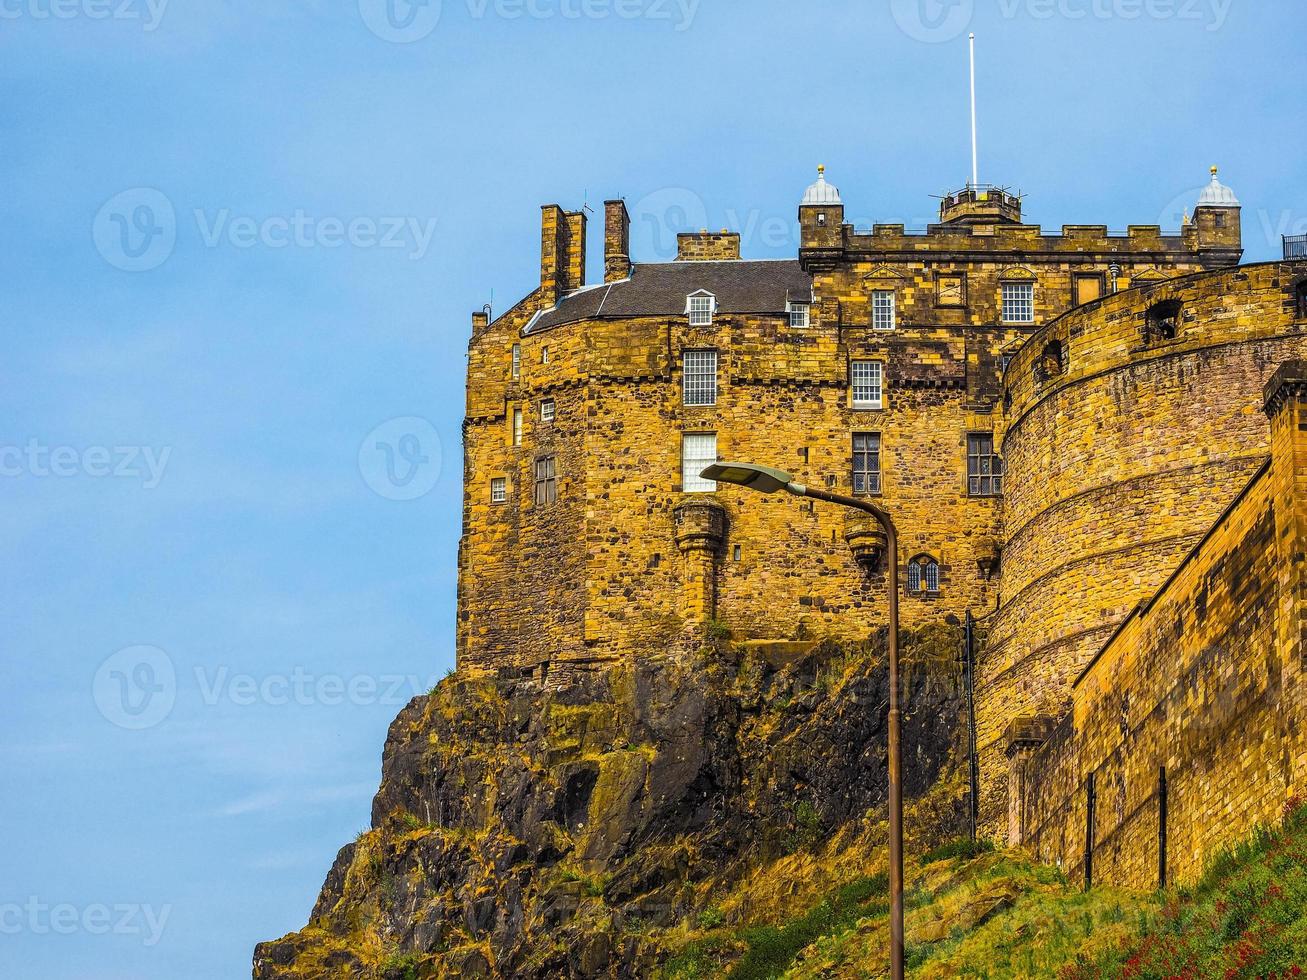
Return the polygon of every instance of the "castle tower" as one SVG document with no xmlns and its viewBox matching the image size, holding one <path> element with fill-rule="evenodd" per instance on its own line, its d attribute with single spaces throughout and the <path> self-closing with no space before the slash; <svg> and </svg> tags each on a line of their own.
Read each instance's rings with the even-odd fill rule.
<svg viewBox="0 0 1307 980">
<path fill-rule="evenodd" d="M 1201 193 L 1192 221 L 1199 252 L 1238 249 L 1242 248 L 1241 221 L 1241 205 L 1233 190 L 1219 181 L 1219 167 L 1211 166 L 1211 183 Z"/>
</svg>

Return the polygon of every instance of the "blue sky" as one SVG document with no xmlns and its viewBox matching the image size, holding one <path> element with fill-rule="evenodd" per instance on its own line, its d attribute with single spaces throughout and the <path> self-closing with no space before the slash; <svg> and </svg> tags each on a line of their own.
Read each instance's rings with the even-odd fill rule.
<svg viewBox="0 0 1307 980">
<path fill-rule="evenodd" d="M 386 728 L 403 703 L 452 666 L 464 354 L 471 312 L 490 301 L 501 311 L 536 282 L 541 203 L 593 206 L 591 280 L 601 276 L 602 200 L 625 195 L 634 214 L 636 261 L 666 258 L 672 234 L 689 226 L 736 227 L 751 257 L 794 254 L 796 203 L 820 161 L 843 192 L 850 220 L 926 223 L 937 195 L 968 178 L 965 30 L 980 33 L 981 177 L 1025 190 L 1028 219 L 1045 223 L 1176 224 L 1216 162 L 1242 199 L 1249 260 L 1275 258 L 1281 233 L 1307 231 L 1300 76 L 1307 6 L 1262 0 L 804 0 L 455 0 L 387 10 L 382 0 L 0 0 L 0 311 L 4 338 L 0 419 L 0 610 L 0 828 L 0 976 L 222 980 L 247 975 L 252 944 L 302 926 L 336 849 L 367 824 Z"/>
</svg>

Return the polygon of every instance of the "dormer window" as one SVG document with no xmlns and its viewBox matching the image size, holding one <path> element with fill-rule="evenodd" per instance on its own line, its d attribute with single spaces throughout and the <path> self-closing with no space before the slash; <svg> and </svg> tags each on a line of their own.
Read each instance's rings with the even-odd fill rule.
<svg viewBox="0 0 1307 980">
<path fill-rule="evenodd" d="M 1145 344 L 1151 344 L 1175 340 L 1178 337 L 1182 306 L 1179 300 L 1168 300 L 1154 304 L 1148 309 L 1145 336 Z"/>
<path fill-rule="evenodd" d="M 790 301 L 788 305 L 789 325 L 793 328 L 807 329 L 810 325 L 810 304 L 806 302 Z"/>
<path fill-rule="evenodd" d="M 713 295 L 704 291 L 691 294 L 687 299 L 687 312 L 691 326 L 711 326 L 716 308 L 716 301 Z"/>
</svg>

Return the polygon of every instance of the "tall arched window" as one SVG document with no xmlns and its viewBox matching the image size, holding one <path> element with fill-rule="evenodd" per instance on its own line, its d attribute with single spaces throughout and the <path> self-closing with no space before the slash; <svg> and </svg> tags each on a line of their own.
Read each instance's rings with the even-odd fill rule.
<svg viewBox="0 0 1307 980">
<path fill-rule="evenodd" d="M 940 565 L 932 556 L 922 554 L 912 559 L 908 566 L 908 591 L 913 594 L 928 595 L 937 595 L 940 591 Z"/>
</svg>

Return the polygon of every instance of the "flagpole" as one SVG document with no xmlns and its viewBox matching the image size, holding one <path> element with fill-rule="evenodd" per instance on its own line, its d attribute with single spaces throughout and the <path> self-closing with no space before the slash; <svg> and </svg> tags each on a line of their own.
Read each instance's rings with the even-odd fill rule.
<svg viewBox="0 0 1307 980">
<path fill-rule="evenodd" d="M 975 34 L 969 34 L 970 47 L 970 76 L 971 98 L 971 125 L 972 147 L 972 184 L 974 188 L 979 185 L 978 174 L 978 157 L 977 134 L 975 60 Z"/>
</svg>

